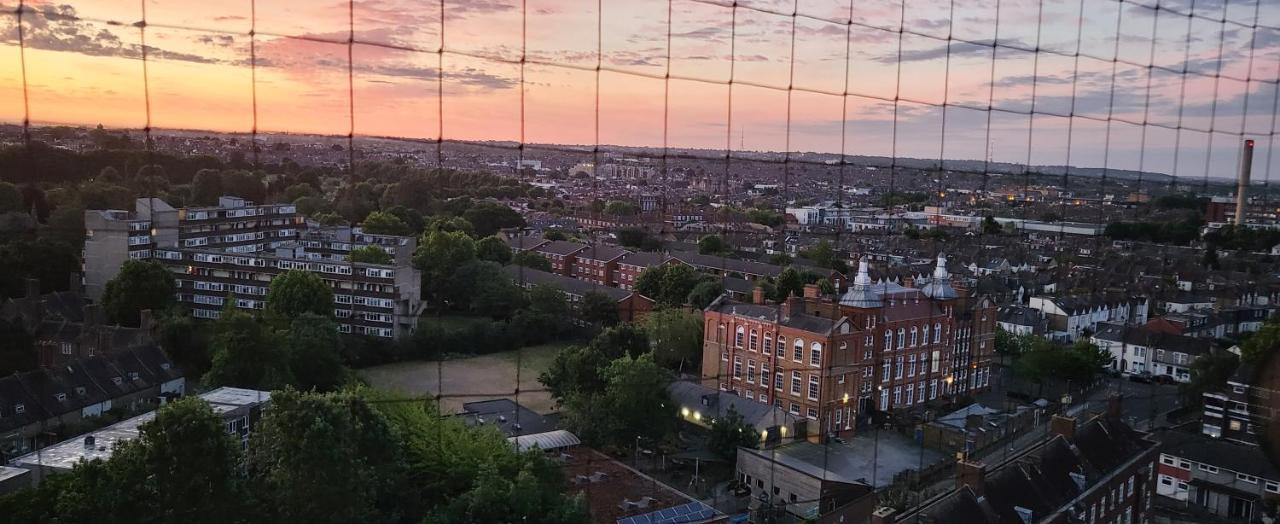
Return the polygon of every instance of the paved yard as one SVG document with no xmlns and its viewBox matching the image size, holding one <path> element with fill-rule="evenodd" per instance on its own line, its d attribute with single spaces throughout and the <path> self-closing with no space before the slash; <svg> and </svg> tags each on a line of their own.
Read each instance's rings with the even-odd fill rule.
<svg viewBox="0 0 1280 524">
<path fill-rule="evenodd" d="M 537 379 L 538 375 L 548 368 L 558 350 L 564 346 L 555 344 L 529 347 L 516 351 L 440 361 L 422 361 L 397 363 L 358 370 L 359 375 L 376 389 L 414 396 L 431 396 L 443 393 L 442 410 L 447 413 L 461 412 L 463 403 L 481 400 L 501 398 L 516 399 L 522 405 L 536 412 L 544 414 L 554 410 L 554 404 Z M 517 360 L 520 361 L 520 395 L 516 398 Z"/>
</svg>

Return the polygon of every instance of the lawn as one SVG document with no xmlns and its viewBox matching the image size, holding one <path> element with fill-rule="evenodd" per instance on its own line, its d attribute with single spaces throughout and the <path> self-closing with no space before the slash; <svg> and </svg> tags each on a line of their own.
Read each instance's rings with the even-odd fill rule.
<svg viewBox="0 0 1280 524">
<path fill-rule="evenodd" d="M 406 395 L 426 397 L 443 394 L 442 408 L 445 413 L 460 412 L 464 403 L 495 398 L 512 398 L 533 411 L 546 414 L 554 410 L 554 404 L 537 379 L 538 375 L 549 367 L 555 355 L 566 344 L 546 344 L 508 352 L 439 361 L 424 361 L 404 362 L 366 368 L 358 371 L 359 375 L 372 386 L 378 389 Z M 517 361 L 519 365 L 520 394 L 516 395 Z"/>
</svg>

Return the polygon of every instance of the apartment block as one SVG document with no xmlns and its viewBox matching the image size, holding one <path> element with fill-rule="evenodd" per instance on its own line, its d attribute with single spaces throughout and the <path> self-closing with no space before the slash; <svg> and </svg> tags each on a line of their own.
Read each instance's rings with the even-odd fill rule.
<svg viewBox="0 0 1280 524">
<path fill-rule="evenodd" d="M 120 264 L 129 259 L 154 259 L 173 271 L 178 285 L 178 301 L 190 308 L 196 318 L 217 319 L 230 300 L 237 309 L 263 310 L 269 284 L 276 275 L 294 269 L 317 273 L 334 291 L 334 312 L 341 332 L 396 339 L 410 333 L 423 306 L 420 296 L 420 272 L 410 265 L 417 241 L 411 237 L 367 234 L 357 228 L 324 226 L 306 221 L 291 204 L 258 205 L 233 197 L 223 197 L 218 207 L 174 209 L 158 199 L 138 199 L 135 211 L 86 211 L 87 240 L 85 249 L 86 291 L 91 299 L 98 299 L 105 284 L 118 273 Z M 378 246 L 393 257 L 390 264 L 351 263 L 350 251 L 365 246 Z"/>
</svg>

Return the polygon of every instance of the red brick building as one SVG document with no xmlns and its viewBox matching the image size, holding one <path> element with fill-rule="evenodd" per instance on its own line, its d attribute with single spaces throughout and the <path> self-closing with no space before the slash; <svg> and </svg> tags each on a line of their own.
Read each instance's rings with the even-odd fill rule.
<svg viewBox="0 0 1280 524">
<path fill-rule="evenodd" d="M 615 274 L 618 269 L 619 260 L 628 254 L 627 250 L 614 246 L 597 244 L 580 251 L 576 254 L 572 271 L 575 278 L 600 285 L 614 285 L 616 279 Z"/>
<path fill-rule="evenodd" d="M 649 268 L 667 264 L 681 263 L 672 257 L 664 253 L 648 252 L 636 252 L 626 254 L 618 260 L 617 267 L 612 284 L 620 288 L 629 290 L 633 289 L 640 275 Z"/>
<path fill-rule="evenodd" d="M 814 421 L 808 435 L 850 432 L 873 413 L 921 409 L 927 404 L 948 402 L 958 394 L 968 394 L 988 388 L 996 320 L 994 304 L 984 298 L 962 297 L 951 287 L 945 259 L 940 256 L 934 276 L 916 283 L 923 287 L 906 287 L 888 281 L 872 282 L 865 260 L 849 290 L 834 303 L 807 289 L 804 297 L 792 297 L 782 304 L 765 304 L 758 288 L 749 304 L 721 298 L 705 309 L 703 384 L 777 406 Z"/>
<path fill-rule="evenodd" d="M 550 241 L 542 244 L 531 250 L 547 258 L 551 262 L 552 272 L 566 276 L 575 276 L 573 268 L 576 262 L 577 255 L 590 247 L 586 245 L 568 241 Z"/>
</svg>

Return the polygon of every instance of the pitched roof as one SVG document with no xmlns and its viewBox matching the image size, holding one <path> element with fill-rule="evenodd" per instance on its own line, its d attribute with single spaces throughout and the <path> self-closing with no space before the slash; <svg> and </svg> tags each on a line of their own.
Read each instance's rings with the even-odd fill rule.
<svg viewBox="0 0 1280 524">
<path fill-rule="evenodd" d="M 605 295 L 616 301 L 621 301 L 631 296 L 633 292 L 614 287 L 601 285 L 567 276 L 512 264 L 504 266 L 504 270 L 519 286 L 530 287 L 534 285 L 552 285 L 567 294 L 580 297 L 591 292 L 597 292 Z"/>
<path fill-rule="evenodd" d="M 555 255 L 570 255 L 589 248 L 589 245 L 568 241 L 552 241 L 540 245 L 532 250 Z"/>
</svg>

